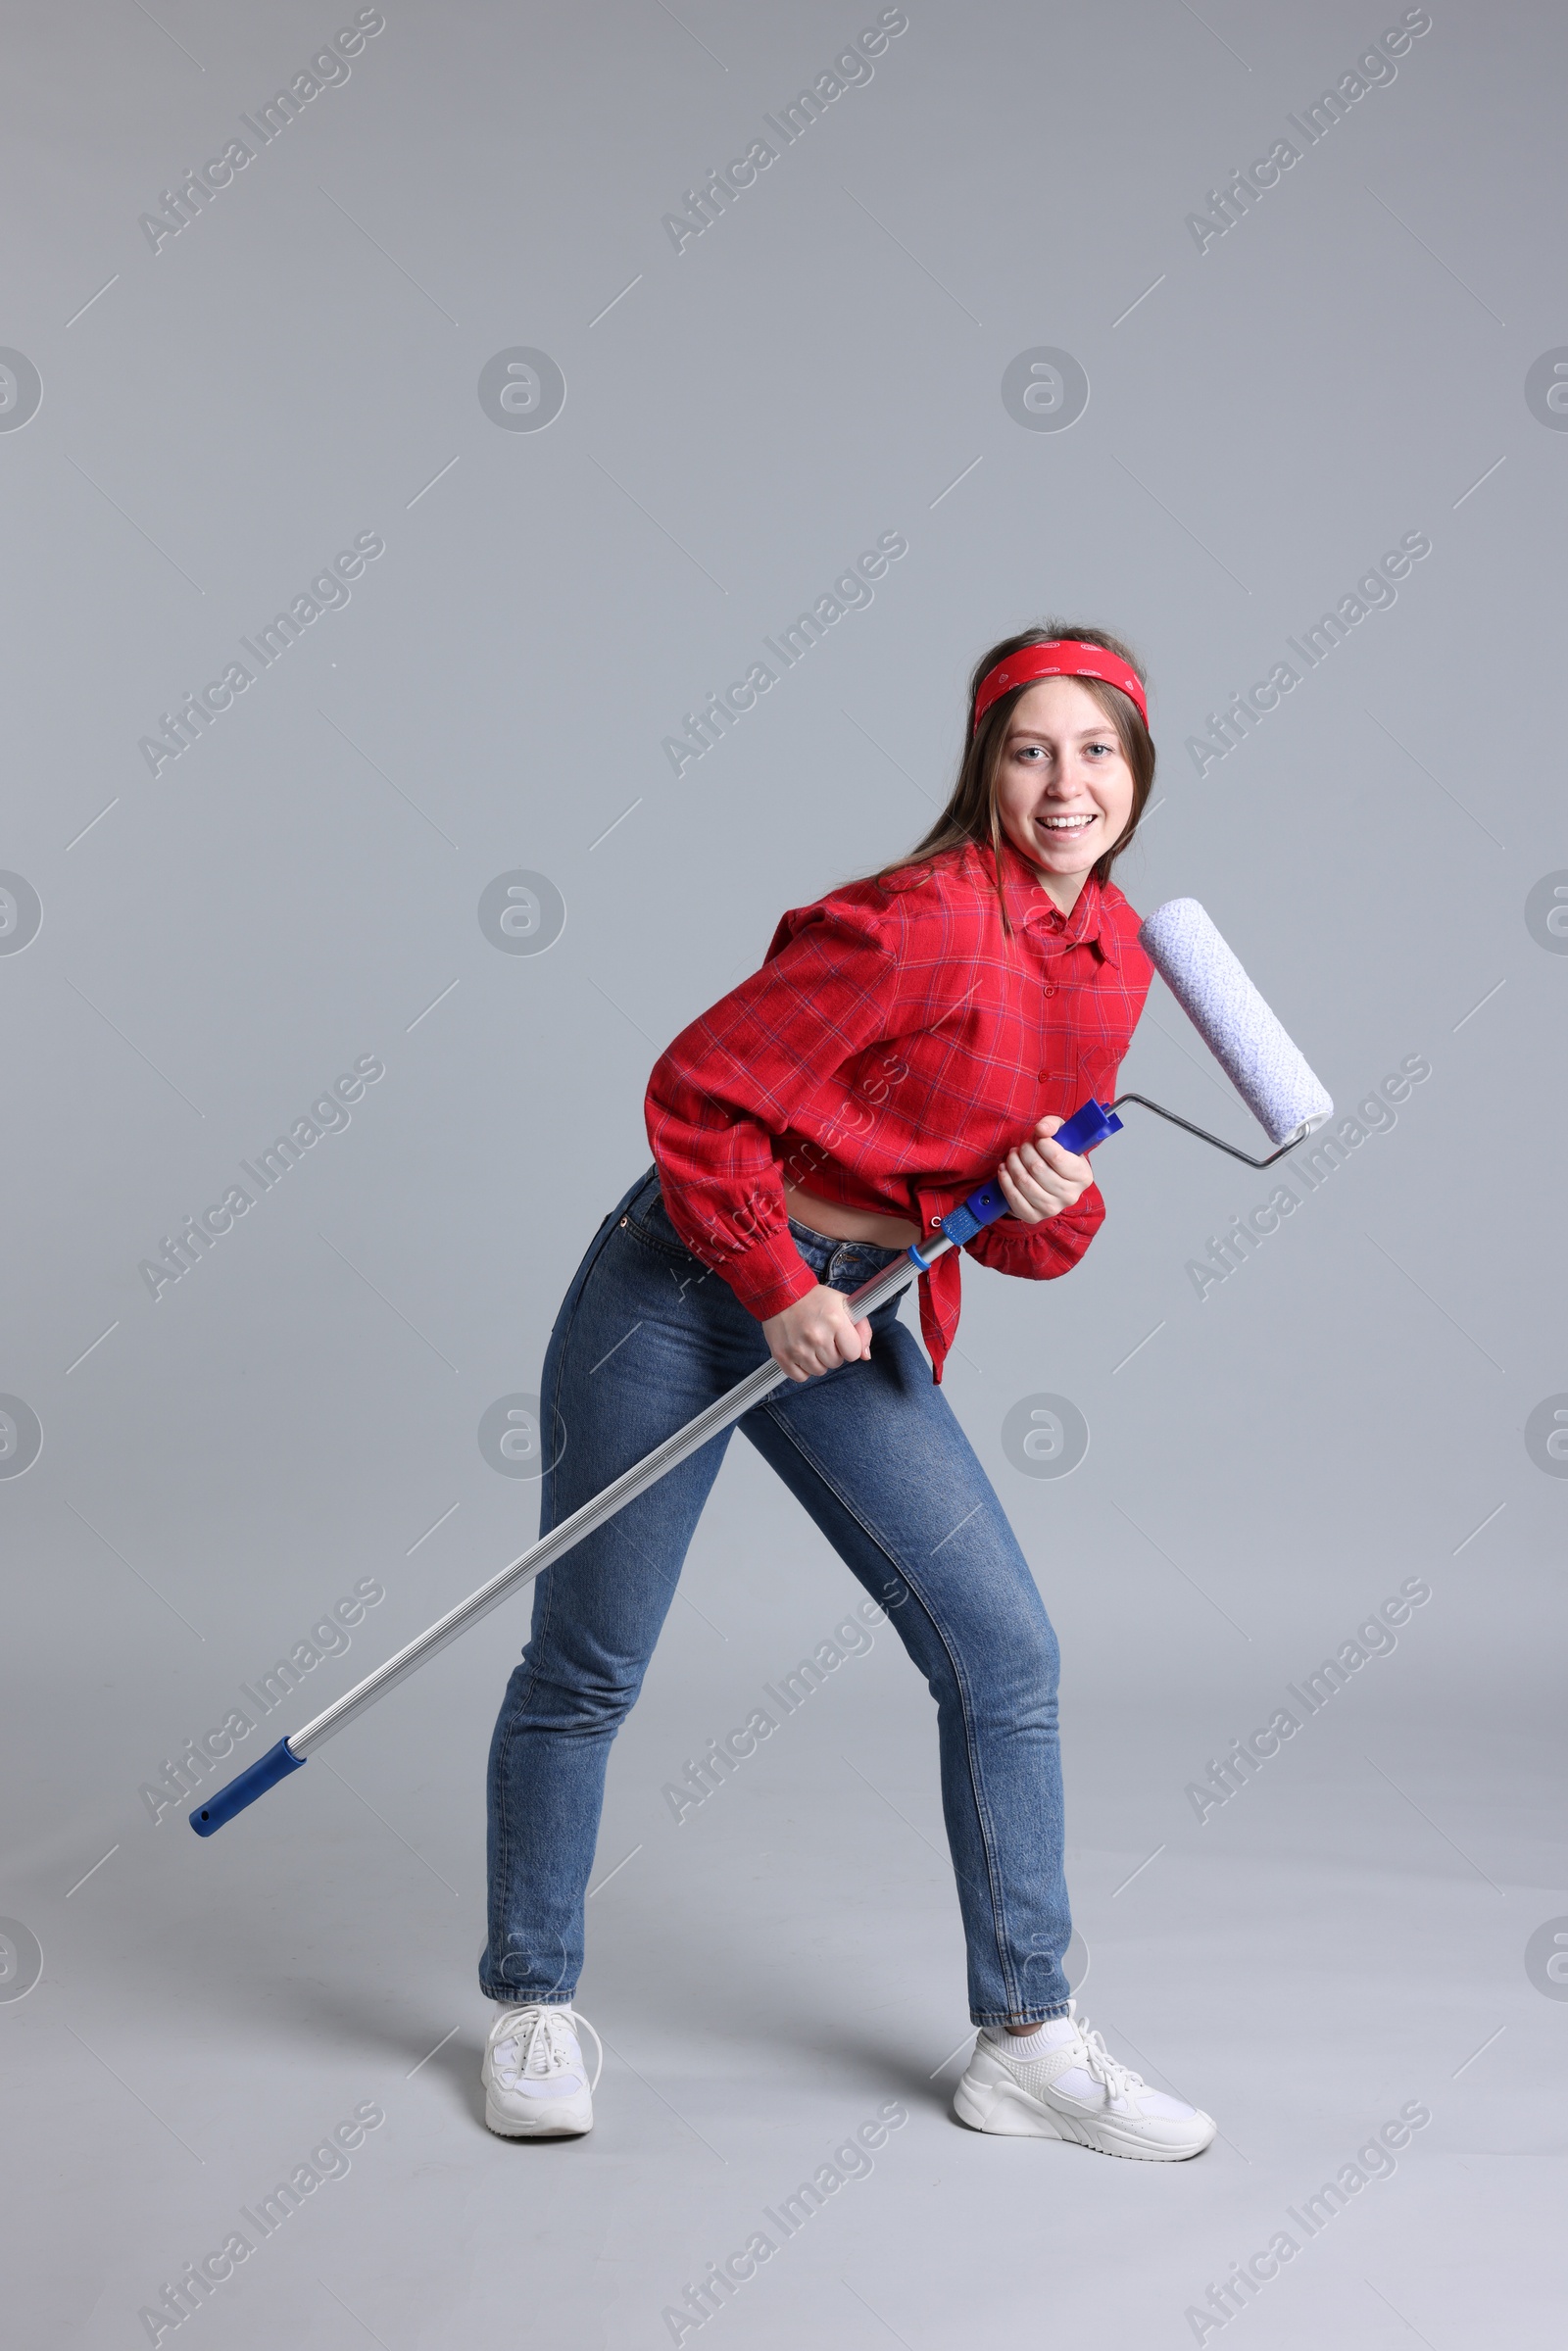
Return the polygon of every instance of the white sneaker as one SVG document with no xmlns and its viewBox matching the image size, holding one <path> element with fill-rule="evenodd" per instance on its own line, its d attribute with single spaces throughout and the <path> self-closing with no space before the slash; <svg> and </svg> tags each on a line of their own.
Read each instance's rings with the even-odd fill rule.
<svg viewBox="0 0 1568 2351">
<path fill-rule="evenodd" d="M 510 2137 L 579 2135 L 593 2129 L 592 2092 L 603 2065 L 603 2044 L 591 2024 L 566 2005 L 529 2004 L 502 2009 L 490 2031 L 481 2069 L 486 2124 L 493 2132 Z M 577 2034 L 579 2025 L 593 2034 L 600 2055 L 590 2082 Z"/>
<path fill-rule="evenodd" d="M 1102 2035 L 1076 2015 L 1075 2001 L 1068 2017 L 1048 2022 L 1028 2040 L 1007 2035 L 1004 2028 L 983 2030 L 954 2097 L 954 2113 L 968 2126 L 990 2133 L 1055 2138 L 1109 2155 L 1171 2162 L 1196 2156 L 1209 2145 L 1218 2128 L 1208 2115 L 1147 2085 L 1140 2076 L 1109 2055 Z"/>
</svg>

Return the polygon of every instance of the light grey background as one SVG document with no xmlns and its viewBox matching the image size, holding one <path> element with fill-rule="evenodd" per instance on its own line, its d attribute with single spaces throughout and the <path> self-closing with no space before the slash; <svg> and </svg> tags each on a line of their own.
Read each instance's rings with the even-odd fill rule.
<svg viewBox="0 0 1568 2351">
<path fill-rule="evenodd" d="M 889 2096 L 911 2114 L 882 2153 L 702 2331 L 752 2344 L 1187 2343 L 1189 2310 L 1410 2099 L 1434 2120 L 1234 2324 L 1256 2345 L 1555 2340 L 1545 2217 L 1560 2166 L 1563 2006 L 1525 1945 L 1568 1907 L 1550 1799 L 1565 1485 L 1526 1451 L 1527 1416 L 1568 1386 L 1560 1302 L 1563 957 L 1526 928 L 1528 893 L 1567 863 L 1558 710 L 1564 438 L 1526 406 L 1526 371 L 1568 339 L 1560 258 L 1565 23 L 1546 6 L 1452 6 L 1241 221 L 1200 253 L 1185 217 L 1348 71 L 1397 8 L 909 3 L 907 31 L 680 255 L 661 222 L 878 12 L 633 0 L 571 12 L 387 0 L 384 31 L 156 255 L 139 221 L 354 14 L 104 0 L 13 26 L 4 145 L 7 345 L 39 370 L 43 405 L 0 445 L 9 714 L 2 865 L 38 893 L 42 928 L 0 965 L 6 1057 L 8 1279 L 0 1383 L 42 1426 L 39 1458 L 1 1487 L 8 1660 L 4 1912 L 38 1938 L 42 1979 L 1 2012 L 18 2339 L 110 2347 L 361 2099 L 387 2122 L 186 2326 L 211 2344 L 467 2346 L 494 2334 L 624 2351 L 672 2339 L 661 2312 Z M 966 2011 L 928 1702 L 887 1632 L 679 1828 L 660 1789 L 841 1619 L 857 1589 L 743 1443 L 722 1473 L 642 1702 L 614 1753 L 581 2003 L 612 2043 L 592 2138 L 555 2149 L 497 2143 L 478 2120 L 484 1749 L 527 1610 L 515 1603 L 210 1844 L 137 1793 L 363 1577 L 387 1594 L 266 1736 L 294 1727 L 531 1539 L 537 1490 L 492 1471 L 475 1433 L 496 1398 L 536 1390 L 546 1335 L 582 1246 L 648 1158 L 640 1099 L 667 1039 L 760 959 L 778 914 L 910 844 L 948 791 L 976 653 L 1053 611 L 1124 632 L 1149 661 L 1159 803 L 1117 876 L 1136 906 L 1199 896 L 1346 1108 L 1412 1053 L 1433 1073 L 1250 1262 L 1200 1300 L 1186 1266 L 1271 1184 L 1137 1113 L 1098 1160 L 1109 1220 L 1072 1279 L 1039 1291 L 971 1271 L 948 1392 L 1012 1513 L 1063 1640 L 1070 1858 L 1090 2014 L 1121 2053 L 1216 2114 L 1224 2135 L 1197 2165 L 1144 2168 L 964 2133 L 945 2116 Z M 885 530 L 909 541 L 875 592 L 678 782 L 661 743 Z M 1410 1576 L 1433 1597 L 1252 1785 L 1200 1825 L 1183 1789 Z M 155 1304 L 137 1266 L 361 1054 L 386 1063 L 352 1114 Z M 1409 531 L 1433 552 L 1239 748 L 1200 776 L 1184 741 Z M 138 741 L 363 531 L 386 553 L 189 751 L 151 776 Z M 1123 1079 L 1248 1144 L 1250 1121 L 1158 986 Z M 1092 1443 L 1066 1481 L 1020 1476 L 1000 1440 L 1010 1407 L 1040 1391 L 1073 1399 Z M 1036 346 L 1070 351 L 1092 390 L 1070 430 L 1025 431 L 1002 404 L 1003 370 Z M 545 431 L 499 430 L 477 398 L 485 363 L 519 345 L 551 355 L 567 398 Z M 497 953 L 476 913 L 487 884 L 518 868 L 550 877 L 567 920 L 545 955 Z"/>
</svg>

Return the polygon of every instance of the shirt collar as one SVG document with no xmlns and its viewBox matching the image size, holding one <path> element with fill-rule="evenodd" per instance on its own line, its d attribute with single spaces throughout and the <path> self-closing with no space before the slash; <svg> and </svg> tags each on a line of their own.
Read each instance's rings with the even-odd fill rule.
<svg viewBox="0 0 1568 2351">
<path fill-rule="evenodd" d="M 1086 879 L 1070 913 L 1062 916 L 1041 884 L 1035 867 L 1004 832 L 1002 842 L 1009 909 L 1015 920 L 1062 947 L 1094 945 L 1102 960 L 1120 966 L 1114 927 L 1100 883 L 1092 872 Z"/>
</svg>

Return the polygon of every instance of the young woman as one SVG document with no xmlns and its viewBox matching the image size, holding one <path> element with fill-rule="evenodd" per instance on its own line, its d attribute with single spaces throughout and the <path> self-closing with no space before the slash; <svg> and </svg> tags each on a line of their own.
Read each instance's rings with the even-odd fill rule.
<svg viewBox="0 0 1568 2351">
<path fill-rule="evenodd" d="M 544 1532 L 772 1354 L 789 1380 L 738 1423 L 888 1616 L 936 1700 L 943 1804 L 967 1949 L 969 2013 L 980 2031 L 954 2108 L 973 2128 L 1165 2161 L 1199 2154 L 1215 2134 L 1209 2117 L 1143 2083 L 1077 2016 L 1061 1967 L 1072 1930 L 1063 1874 L 1055 1637 L 1013 1530 L 938 1384 L 959 1316 L 960 1254 L 948 1250 L 919 1281 L 919 1312 L 930 1366 L 893 1302 L 856 1321 L 845 1298 L 993 1176 L 1009 1211 L 967 1244 L 979 1263 L 1033 1280 L 1058 1277 L 1081 1258 L 1104 1215 L 1089 1164 L 1051 1138 L 1090 1094 L 1107 1102 L 1152 979 L 1132 909 L 1108 877 L 1147 805 L 1154 768 L 1141 671 L 1124 644 L 1097 629 L 1051 625 L 994 646 L 973 671 L 966 753 L 947 810 L 909 857 L 783 916 L 761 968 L 680 1034 L 653 1069 L 645 1109 L 655 1165 L 607 1216 L 566 1293 L 545 1358 L 541 1409 L 546 1428 L 570 1433 L 543 1478 Z M 729 1439 L 724 1432 L 565 1556 L 536 1584 L 530 1639 L 500 1709 L 489 1766 L 489 1935 L 479 1984 L 498 2007 L 482 2066 L 488 2126 L 506 2136 L 574 2134 L 592 2127 L 591 2089 L 570 2004 L 582 1961 L 584 1905 L 610 1746 L 639 1689 L 695 1526 Z"/>
</svg>

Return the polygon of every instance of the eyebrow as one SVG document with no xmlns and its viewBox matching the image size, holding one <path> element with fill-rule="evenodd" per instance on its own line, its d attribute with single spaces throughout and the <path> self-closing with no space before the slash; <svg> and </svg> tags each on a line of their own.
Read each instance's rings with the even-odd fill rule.
<svg viewBox="0 0 1568 2351">
<path fill-rule="evenodd" d="M 1098 725 L 1077 730 L 1076 740 L 1085 740 L 1106 736 L 1114 737 L 1116 731 L 1111 721 L 1107 719 Z M 1028 728 L 1009 729 L 1007 741 L 1027 739 L 1050 740 L 1050 736 L 1045 731 Z"/>
</svg>

